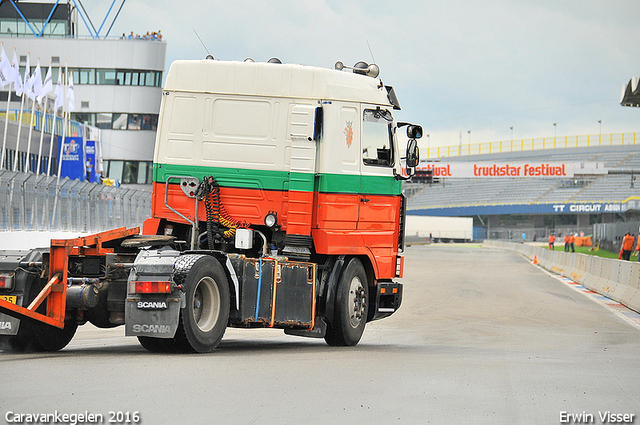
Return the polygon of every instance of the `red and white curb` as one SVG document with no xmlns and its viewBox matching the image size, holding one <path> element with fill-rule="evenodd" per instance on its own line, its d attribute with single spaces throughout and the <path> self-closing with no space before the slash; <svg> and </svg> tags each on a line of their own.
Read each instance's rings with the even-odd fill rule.
<svg viewBox="0 0 640 425">
<path fill-rule="evenodd" d="M 554 274 L 537 265 L 535 265 L 550 276 L 558 280 L 574 290 L 582 294 L 596 303 L 602 306 L 617 316 L 637 329 L 640 330 L 640 314 L 632 310 L 618 302 L 589 289 L 567 277 Z"/>
</svg>

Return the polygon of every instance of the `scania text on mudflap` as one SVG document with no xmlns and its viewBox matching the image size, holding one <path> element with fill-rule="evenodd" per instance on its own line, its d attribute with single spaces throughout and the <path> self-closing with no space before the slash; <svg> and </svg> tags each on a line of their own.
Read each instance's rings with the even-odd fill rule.
<svg viewBox="0 0 640 425">
<path fill-rule="evenodd" d="M 145 221 L 142 229 L 117 229 L 77 239 L 53 240 L 49 249 L 0 253 L 0 340 L 5 348 L 59 350 L 71 340 L 78 326 L 87 322 L 103 328 L 125 325 L 125 335 L 134 336 L 150 351 L 210 352 L 219 344 L 228 326 L 239 328 L 279 328 L 292 335 L 323 338 L 329 345 L 348 346 L 359 343 L 367 322 L 391 316 L 401 305 L 403 264 L 405 209 L 402 182 L 413 174 L 419 158 L 416 140 L 422 136 L 421 126 L 396 122 L 393 113 L 400 107 L 392 87 L 382 84 L 377 66 L 359 62 L 351 69 L 338 62 L 334 69 L 277 63 L 231 62 L 208 59 L 173 62 L 167 75 L 159 118 L 153 168 L 152 216 Z M 407 131 L 407 152 L 399 151 L 398 130 Z"/>
</svg>

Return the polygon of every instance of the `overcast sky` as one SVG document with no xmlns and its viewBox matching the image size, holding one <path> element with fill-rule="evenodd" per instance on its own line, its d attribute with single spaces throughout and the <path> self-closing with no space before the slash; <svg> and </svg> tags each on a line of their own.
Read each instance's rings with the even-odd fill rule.
<svg viewBox="0 0 640 425">
<path fill-rule="evenodd" d="M 282 62 L 331 67 L 339 60 L 350 66 L 361 60 L 373 62 L 370 47 L 385 84 L 394 86 L 402 108 L 396 119 L 422 124 L 432 146 L 458 144 L 462 133 L 462 143 L 510 140 L 512 126 L 514 139 L 555 136 L 595 135 L 602 133 L 626 133 L 640 131 L 640 109 L 622 107 L 619 103 L 623 84 L 640 75 L 640 0 L 503 0 L 456 0 L 434 1 L 404 0 L 258 0 L 208 1 L 127 0 L 110 35 L 161 30 L 167 45 L 167 67 L 175 59 L 202 59 L 207 53 L 193 31 L 198 33 L 215 59 L 244 60 L 247 56 L 261 62 L 277 56 Z M 101 22 L 111 2 L 84 1 L 94 22 Z M 87 33 L 81 21 L 81 33 Z M 426 148 L 426 138 L 419 143 Z"/>
</svg>

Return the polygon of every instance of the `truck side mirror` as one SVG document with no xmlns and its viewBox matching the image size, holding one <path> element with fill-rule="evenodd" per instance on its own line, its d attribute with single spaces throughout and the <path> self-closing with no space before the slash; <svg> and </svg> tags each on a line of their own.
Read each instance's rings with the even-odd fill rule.
<svg viewBox="0 0 640 425">
<path fill-rule="evenodd" d="M 319 107 L 316 107 L 315 114 L 314 127 L 314 131 L 313 140 L 318 143 L 321 139 L 323 123 L 323 109 L 320 105 Z"/>
<path fill-rule="evenodd" d="M 410 139 L 418 139 L 422 137 L 423 131 L 421 126 L 417 125 L 408 125 L 407 130 L 407 137 Z"/>
<path fill-rule="evenodd" d="M 419 161 L 419 151 L 418 147 L 417 142 L 414 138 L 410 138 L 412 139 L 408 140 L 406 154 L 406 168 L 414 168 L 418 165 Z M 414 126 L 420 128 L 420 133 L 422 129 L 418 126 Z M 407 132 L 409 133 L 409 129 Z"/>
</svg>

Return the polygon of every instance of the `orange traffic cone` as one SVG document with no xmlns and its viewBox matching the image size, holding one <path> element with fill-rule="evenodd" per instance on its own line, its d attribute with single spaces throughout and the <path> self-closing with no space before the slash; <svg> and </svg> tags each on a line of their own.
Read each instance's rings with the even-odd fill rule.
<svg viewBox="0 0 640 425">
<path fill-rule="evenodd" d="M 533 264 L 536 265 L 538 264 L 537 255 L 534 255 Z"/>
</svg>

